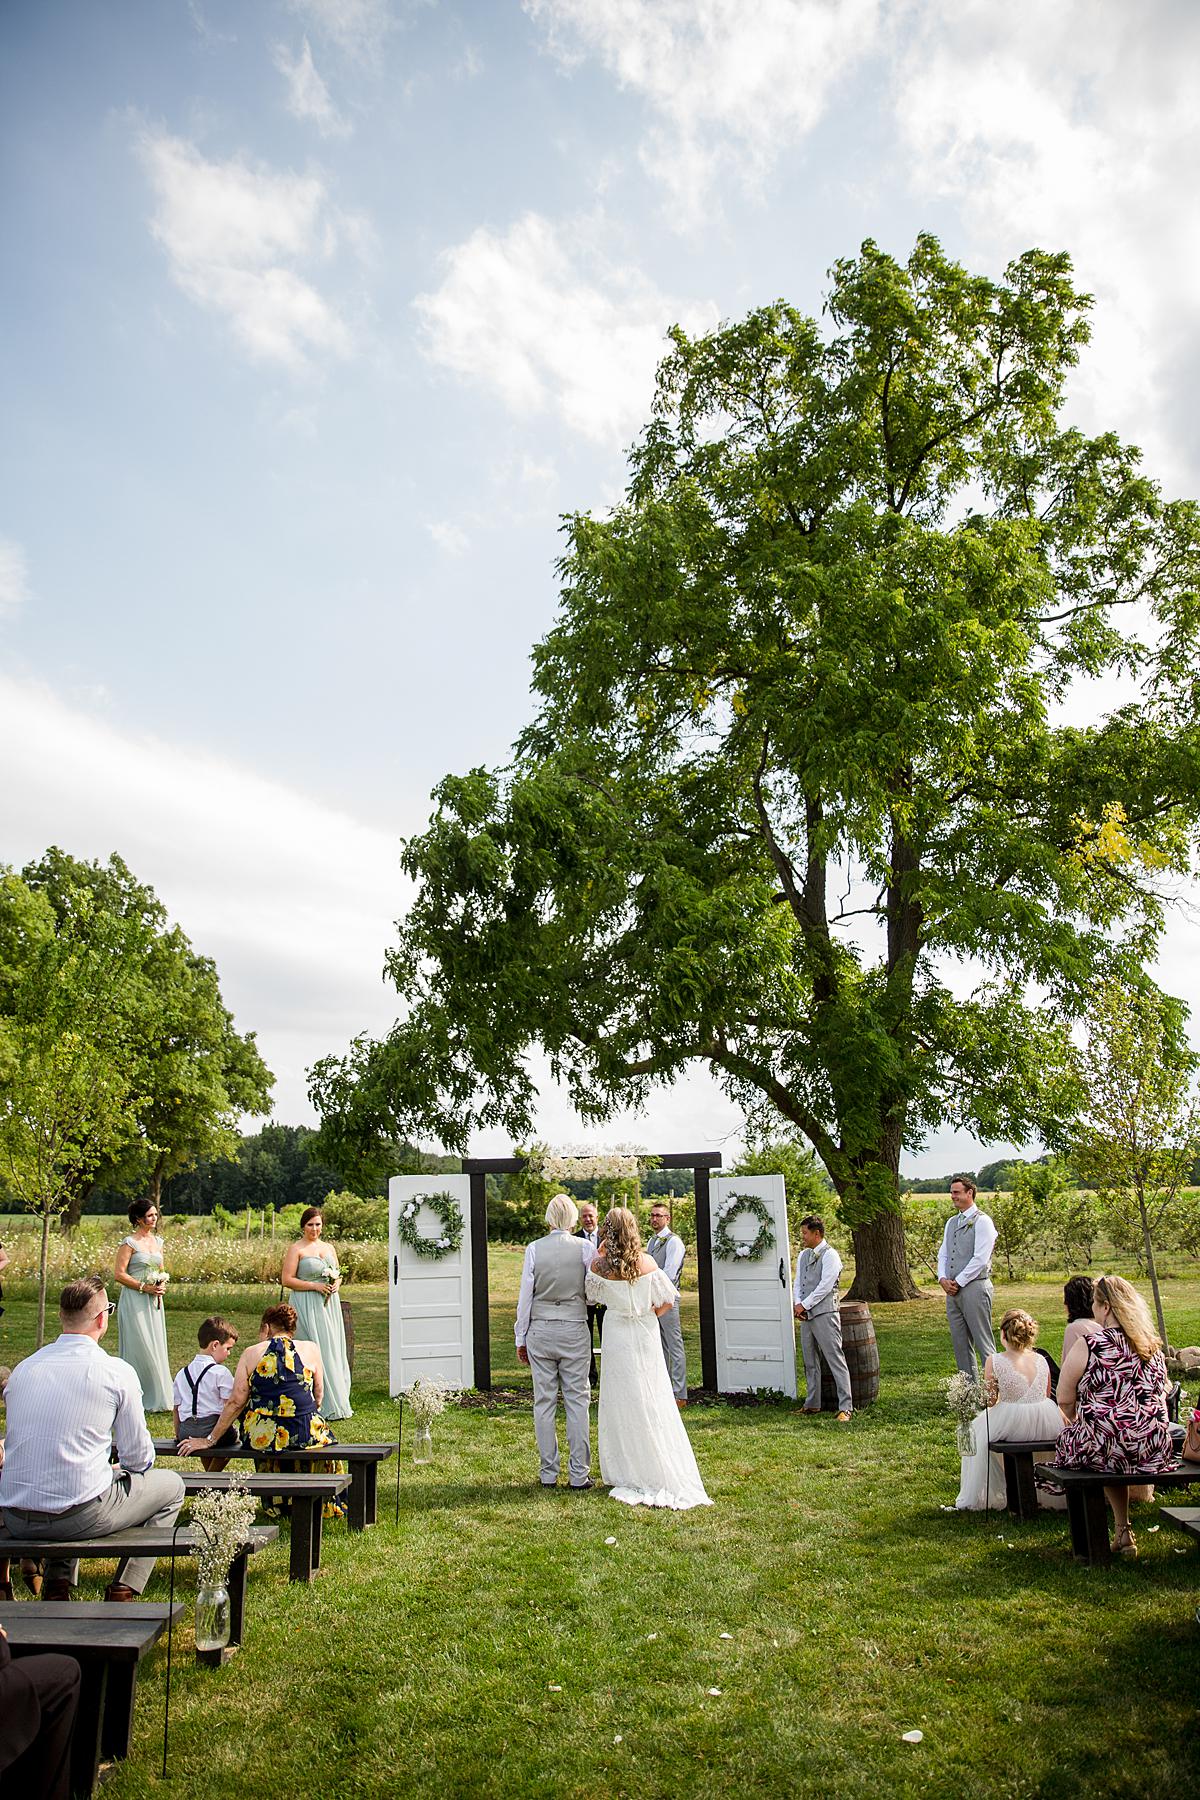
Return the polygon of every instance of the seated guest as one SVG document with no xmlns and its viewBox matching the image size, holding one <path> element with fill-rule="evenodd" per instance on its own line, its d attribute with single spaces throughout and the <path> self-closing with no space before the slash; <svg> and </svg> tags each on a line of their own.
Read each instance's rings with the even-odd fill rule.
<svg viewBox="0 0 1200 1800">
<path fill-rule="evenodd" d="M 61 1336 L 18 1364 L 8 1384 L 5 1458 L 0 1477 L 0 1511 L 7 1533 L 29 1538 L 88 1540 L 146 1526 L 171 1527 L 184 1501 L 184 1483 L 177 1473 L 156 1470 L 137 1376 L 127 1363 L 100 1350 L 111 1313 L 103 1278 L 92 1276 L 68 1284 L 59 1298 Z M 104 1598 L 112 1602 L 137 1599 L 154 1569 L 153 1556 L 123 1560 Z M 68 1601 L 78 1576 L 78 1559 L 50 1558 L 43 1598 Z M 118 1466 L 109 1460 L 115 1442 Z"/>
<path fill-rule="evenodd" d="M 1085 1275 L 1074 1275 L 1066 1283 L 1062 1292 L 1068 1320 L 1064 1333 L 1061 1355 L 1064 1363 L 1073 1344 L 1081 1337 L 1090 1338 L 1101 1330 L 1093 1315 L 1093 1283 L 1091 1278 Z"/>
<path fill-rule="evenodd" d="M 335 1443 L 335 1438 L 319 1411 L 324 1389 L 324 1373 L 320 1350 L 313 1341 L 295 1339 L 297 1316 L 293 1306 L 282 1304 L 268 1308 L 262 1315 L 259 1337 L 240 1357 L 230 1394 L 208 1434 L 184 1439 L 179 1446 L 181 1455 L 211 1451 L 239 1414 L 243 1414 L 243 1430 L 250 1448 L 261 1452 Z"/>
<path fill-rule="evenodd" d="M 211 1431 L 233 1389 L 234 1377 L 225 1365 L 238 1337 L 236 1329 L 220 1317 L 212 1316 L 203 1321 L 198 1331 L 199 1354 L 175 1376 L 173 1392 L 175 1437 L 177 1441 L 205 1435 Z M 227 1466 L 228 1457 L 201 1457 L 202 1466 L 207 1470 L 220 1470 Z M 231 1427 L 216 1448 L 236 1448 L 239 1441 L 236 1425 Z"/>
<path fill-rule="evenodd" d="M 1057 1465 L 1129 1473 L 1134 1471 L 1161 1472 L 1175 1467 L 1176 1459 L 1167 1416 L 1167 1378 L 1163 1353 L 1144 1300 L 1129 1282 L 1117 1276 L 1101 1276 L 1094 1282 L 1093 1315 L 1099 1329 L 1090 1336 L 1078 1336 L 1064 1360 L 1057 1400 L 1068 1421 L 1059 1437 L 1055 1457 Z M 1104 1490 L 1117 1527 L 1112 1549 L 1130 1558 L 1138 1553 L 1128 1519 L 1129 1489 L 1111 1486 Z"/>
<path fill-rule="evenodd" d="M 19 1795 L 24 1800 L 71 1800 L 70 1770 L 71 1750 L 80 1692 L 81 1667 L 74 1657 L 51 1653 L 12 1658 L 5 1632 L 0 1627 L 0 1786 L 5 1794 Z"/>
<path fill-rule="evenodd" d="M 1049 1393 L 1049 1372 L 1045 1358 L 1034 1349 L 1039 1328 L 1031 1315 L 1022 1309 L 1008 1310 L 1000 1323 L 1001 1352 L 986 1359 L 983 1372 L 989 1410 L 976 1418 L 975 1451 L 961 1459 L 961 1484 L 955 1507 L 968 1510 L 1004 1509 L 1006 1492 L 1002 1457 L 990 1450 L 991 1443 L 1006 1439 L 1051 1441 L 1057 1438 L 1063 1422 L 1061 1412 Z"/>
</svg>

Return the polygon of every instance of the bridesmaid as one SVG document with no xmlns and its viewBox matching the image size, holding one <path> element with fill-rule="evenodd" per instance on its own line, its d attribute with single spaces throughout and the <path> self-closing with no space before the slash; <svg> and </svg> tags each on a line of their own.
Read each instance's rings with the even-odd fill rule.
<svg viewBox="0 0 1200 1800">
<path fill-rule="evenodd" d="M 343 1320 L 338 1294 L 341 1278 L 335 1247 L 322 1241 L 323 1217 L 320 1208 L 310 1207 L 301 1214 L 302 1239 L 288 1248 L 281 1268 L 281 1285 L 293 1292 L 298 1322 L 297 1335 L 318 1344 L 324 1368 L 324 1395 L 320 1413 L 327 1422 L 352 1417 L 350 1397 L 351 1377 L 347 1357 Z"/>
<path fill-rule="evenodd" d="M 170 1412 L 173 1402 L 162 1285 L 158 1279 L 163 1273 L 162 1238 L 155 1233 L 161 1215 L 152 1201 L 144 1199 L 132 1203 L 127 1214 L 134 1231 L 123 1239 L 116 1256 L 114 1273 L 121 1290 L 118 1300 L 118 1355 L 132 1366 L 140 1378 L 145 1412 Z"/>
</svg>

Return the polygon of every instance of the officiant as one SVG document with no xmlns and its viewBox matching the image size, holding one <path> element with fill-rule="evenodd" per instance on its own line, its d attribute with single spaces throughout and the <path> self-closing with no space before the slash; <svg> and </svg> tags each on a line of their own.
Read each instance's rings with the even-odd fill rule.
<svg viewBox="0 0 1200 1800">
<path fill-rule="evenodd" d="M 822 1406 L 822 1373 L 820 1357 L 824 1357 L 835 1384 L 839 1423 L 849 1423 L 853 1408 L 851 1383 L 842 1343 L 838 1290 L 842 1269 L 841 1257 L 825 1237 L 824 1220 L 811 1214 L 801 1221 L 800 1231 L 803 1247 L 797 1258 L 793 1294 L 795 1316 L 801 1323 L 801 1343 L 806 1382 L 805 1413 L 820 1413 Z"/>
</svg>

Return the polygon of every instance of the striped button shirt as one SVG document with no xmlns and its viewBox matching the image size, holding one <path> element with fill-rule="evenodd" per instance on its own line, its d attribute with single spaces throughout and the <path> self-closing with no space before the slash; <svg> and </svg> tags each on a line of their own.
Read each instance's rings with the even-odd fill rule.
<svg viewBox="0 0 1200 1800">
<path fill-rule="evenodd" d="M 114 1441 L 122 1469 L 139 1474 L 152 1467 L 156 1456 L 146 1425 L 139 1379 L 131 1365 L 104 1352 L 90 1335 L 65 1332 L 58 1339 L 16 1365 L 5 1393 L 7 1415 L 4 1463 L 0 1476 L 0 1511 L 8 1507 L 53 1514 L 87 1503 L 106 1492 L 114 1479 L 109 1453 Z"/>
</svg>

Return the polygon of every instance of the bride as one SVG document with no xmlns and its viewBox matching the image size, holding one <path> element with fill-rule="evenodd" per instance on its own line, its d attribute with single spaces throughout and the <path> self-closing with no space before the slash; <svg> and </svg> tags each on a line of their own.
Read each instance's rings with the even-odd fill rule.
<svg viewBox="0 0 1200 1800">
<path fill-rule="evenodd" d="M 1046 1460 L 1053 1460 L 1053 1444 L 1064 1422 L 1057 1403 L 1049 1397 L 1050 1368 L 1044 1356 L 1033 1354 L 1039 1326 L 1030 1314 L 1020 1309 L 1007 1312 L 1000 1323 L 1002 1353 L 986 1358 L 983 1383 L 994 1396 L 974 1422 L 975 1451 L 961 1460 L 961 1487 L 955 1504 L 959 1510 L 1003 1509 L 1007 1502 L 1002 1457 L 989 1451 L 990 1442 L 1006 1440 L 1023 1441 L 1049 1440 Z"/>
<path fill-rule="evenodd" d="M 662 1349 L 657 1317 L 679 1298 L 675 1286 L 643 1251 L 635 1216 L 627 1208 L 615 1208 L 606 1216 L 600 1252 L 585 1280 L 588 1302 L 606 1307 L 599 1401 L 599 1453 L 602 1479 L 611 1487 L 611 1497 L 623 1502 L 683 1510 L 710 1504 L 675 1400 Z"/>
</svg>

